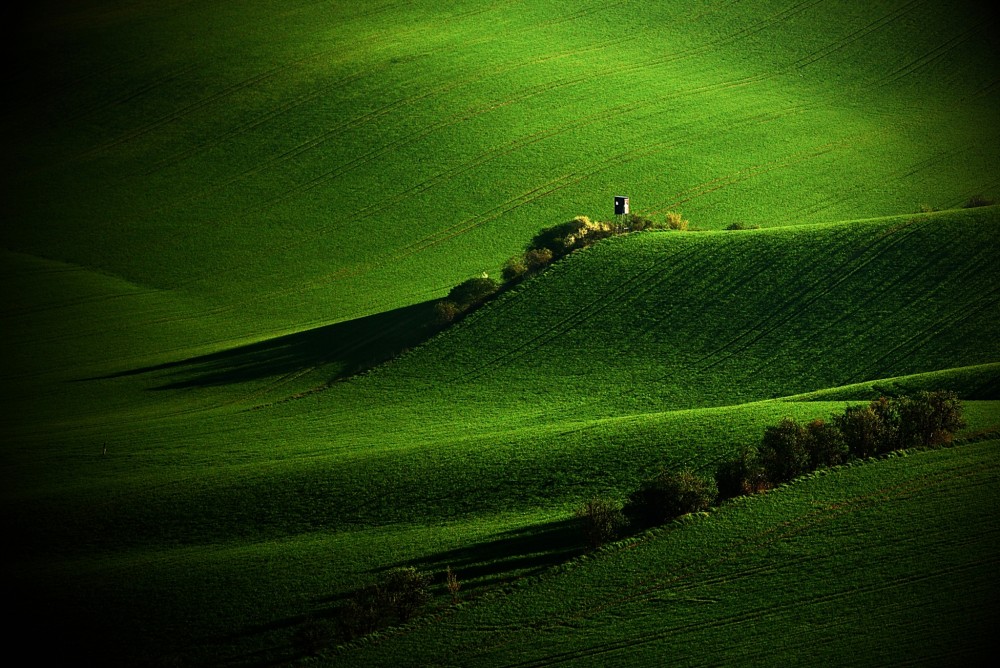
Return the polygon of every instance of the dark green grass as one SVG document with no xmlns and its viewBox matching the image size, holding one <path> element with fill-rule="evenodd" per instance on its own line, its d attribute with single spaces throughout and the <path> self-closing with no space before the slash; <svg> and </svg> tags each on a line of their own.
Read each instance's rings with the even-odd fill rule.
<svg viewBox="0 0 1000 668">
<path fill-rule="evenodd" d="M 977 663 L 991 656 L 998 590 L 995 575 L 1000 553 L 997 525 L 1000 441 L 837 469 L 795 482 L 762 496 L 746 498 L 701 517 L 610 548 L 558 572 L 525 583 L 508 593 L 447 611 L 412 626 L 332 654 L 322 665 L 596 665 L 744 665 L 809 664 L 867 665 Z"/>
<path fill-rule="evenodd" d="M 4 518 L 20 601 L 39 602 L 37 623 L 84 634 L 101 659 L 181 654 L 197 663 L 261 662 L 290 656 L 289 637 L 308 614 L 326 615 L 343 595 L 395 564 L 461 565 L 474 589 L 530 572 L 574 553 L 561 534 L 573 504 L 594 492 L 621 496 L 660 463 L 690 464 L 705 472 L 782 416 L 823 417 L 885 383 L 935 387 L 939 381 L 978 398 L 996 398 L 996 209 L 834 225 L 818 223 L 959 205 L 974 194 L 998 195 L 995 25 L 970 3 L 874 2 L 656 3 L 645 0 L 583 5 L 568 14 L 564 3 L 418 2 L 406 3 L 41 3 L 23 29 L 2 117 L 8 206 L 1 237 Z M 417 340 L 420 306 L 469 276 L 495 271 L 542 227 L 582 213 L 604 218 L 614 194 L 628 194 L 641 212 L 681 210 L 701 229 L 720 229 L 734 221 L 789 229 L 628 237 L 603 244 L 566 261 L 384 369 L 341 383 L 345 373 Z M 996 405 L 972 404 L 974 432 L 996 427 Z M 825 390 L 833 403 L 762 401 Z"/>
<path fill-rule="evenodd" d="M 630 194 L 634 207 L 647 213 L 681 208 L 697 226 L 719 229 L 737 220 L 768 226 L 898 214 L 926 205 L 955 207 L 976 193 L 998 196 L 996 50 L 990 39 L 996 23 L 974 3 L 884 1 L 868 3 L 769 1 L 753 5 L 636 1 L 586 4 L 568 14 L 562 2 L 381 4 L 254 2 L 84 5 L 48 1 L 24 27 L 0 130 L 7 139 L 9 211 L 0 239 L 4 247 L 111 272 L 132 282 L 206 299 L 214 327 L 255 337 L 382 312 L 430 299 L 464 278 L 497 268 L 541 227 L 581 214 L 607 218 L 613 194 Z"/>
<path fill-rule="evenodd" d="M 34 419 L 17 419 L 4 460 L 8 532 L 20 538 L 12 549 L 15 579 L 32 596 L 65 610 L 67 623 L 82 625 L 99 610 L 116 632 L 119 658 L 171 652 L 243 662 L 291 655 L 290 637 L 309 615 L 330 615 L 341 598 L 394 564 L 415 563 L 432 570 L 462 566 L 470 591 L 533 572 L 576 554 L 563 527 L 575 504 L 595 493 L 622 498 L 661 465 L 690 465 L 705 473 L 787 414 L 805 420 L 841 411 L 845 400 L 865 400 L 877 387 L 948 387 L 989 399 L 996 377 L 996 208 L 893 219 L 746 232 L 652 233 L 615 239 L 574 255 L 396 361 L 360 377 L 327 384 L 342 368 L 335 345 L 322 357 L 323 330 L 188 359 L 159 353 L 122 365 L 89 334 L 65 322 L 55 332 L 82 345 L 76 354 L 50 342 L 52 354 L 93 360 L 68 368 L 36 351 L 39 373 L 30 381 L 52 392 L 53 403 L 32 408 L 31 397 L 15 397 Z M 73 308 L 115 310 L 116 301 L 89 301 L 90 289 L 148 301 L 152 314 L 107 335 L 124 343 L 137 331 L 165 344 L 176 294 L 140 291 L 112 278 L 88 275 L 95 283 L 68 304 L 45 312 L 51 320 Z M 969 434 L 990 433 L 999 423 L 995 402 L 972 402 Z M 769 398 L 829 389 L 831 401 L 780 401 Z"/>
</svg>

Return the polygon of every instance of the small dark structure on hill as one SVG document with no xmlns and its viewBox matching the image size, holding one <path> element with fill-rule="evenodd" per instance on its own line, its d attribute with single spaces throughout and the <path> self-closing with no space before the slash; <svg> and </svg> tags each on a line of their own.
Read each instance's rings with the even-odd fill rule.
<svg viewBox="0 0 1000 668">
<path fill-rule="evenodd" d="M 616 232 L 620 233 L 625 230 L 624 226 L 626 218 L 630 212 L 629 205 L 629 198 L 626 196 L 614 196 L 614 214 L 616 218 Z"/>
</svg>

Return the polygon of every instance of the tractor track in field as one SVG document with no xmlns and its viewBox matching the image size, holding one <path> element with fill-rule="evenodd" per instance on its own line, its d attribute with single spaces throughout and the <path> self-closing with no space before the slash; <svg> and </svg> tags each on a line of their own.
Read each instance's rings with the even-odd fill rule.
<svg viewBox="0 0 1000 668">
<path fill-rule="evenodd" d="M 848 259 L 819 275 L 809 283 L 796 291 L 791 297 L 775 307 L 769 318 L 750 325 L 740 334 L 691 363 L 690 367 L 703 373 L 746 350 L 762 339 L 797 317 L 812 305 L 827 295 L 890 249 L 902 243 L 917 232 L 922 224 L 926 226 L 927 222 L 914 220 L 891 228 L 883 233 L 873 242 L 852 254 Z"/>
<path fill-rule="evenodd" d="M 169 113 L 160 116 L 141 126 L 125 132 L 113 139 L 108 140 L 76 155 L 72 160 L 86 159 L 147 136 L 162 127 L 219 102 L 226 98 L 259 85 L 264 82 L 274 80 L 280 76 L 310 63 L 331 55 L 343 56 L 343 45 L 314 52 L 280 64 L 223 87 L 209 94 L 194 100 Z M 393 8 L 393 4 L 370 12 L 375 13 Z M 181 69 L 182 73 L 194 70 L 196 65 Z M 409 30 L 410 33 L 418 32 L 424 28 L 414 27 Z M 376 42 L 380 39 L 376 36 L 371 38 Z M 115 102 L 111 102 L 108 106 L 114 106 Z"/>
<path fill-rule="evenodd" d="M 926 68 L 935 64 L 950 54 L 957 48 L 964 45 L 973 37 L 980 33 L 985 33 L 986 27 L 982 25 L 975 25 L 937 45 L 933 48 L 883 76 L 867 84 L 863 89 L 874 89 L 883 88 L 915 74 Z"/>
<path fill-rule="evenodd" d="M 892 294 L 900 286 L 907 286 L 912 281 L 932 269 L 950 264 L 955 259 L 945 254 L 937 254 L 923 265 L 915 264 L 905 271 L 894 272 L 889 282 L 877 282 L 873 285 L 867 283 L 863 288 L 868 293 L 864 304 L 858 304 L 856 300 L 848 300 L 850 307 L 837 310 L 836 317 L 828 321 L 823 329 L 817 329 L 805 337 L 796 337 L 797 347 L 803 351 L 816 351 L 814 345 L 819 344 L 828 338 L 829 330 L 837 330 L 842 322 L 851 323 L 856 315 L 870 309 L 872 304 L 881 303 L 883 295 Z M 840 359 L 837 364 L 847 376 L 838 381 L 839 385 L 861 382 L 871 377 L 872 369 L 863 371 L 857 369 L 851 370 L 843 366 L 847 360 Z M 781 352 L 761 357 L 758 365 L 747 372 L 748 377 L 752 377 L 765 371 L 776 361 L 791 354 L 784 348 Z M 909 303 L 914 313 L 920 310 L 912 307 L 919 302 L 933 303 L 933 295 L 946 289 L 945 285 L 939 283 L 932 286 L 929 292 L 922 292 Z M 967 276 L 976 274 L 976 269 L 965 268 L 961 274 L 949 277 L 949 281 L 962 282 Z M 878 340 L 886 340 L 877 330 L 868 334 Z M 905 325 L 893 320 L 897 329 L 905 329 Z M 951 322 L 955 321 L 951 314 Z"/>
<path fill-rule="evenodd" d="M 799 59 L 787 66 L 796 69 L 803 69 L 845 48 L 849 45 L 881 29 L 894 23 L 909 13 L 918 6 L 926 4 L 927 0 L 911 0 L 897 8 L 859 28 L 838 40 Z"/>
<path fill-rule="evenodd" d="M 654 215 L 670 211 L 697 198 L 702 197 L 711 193 L 758 177 L 771 172 L 792 167 L 849 146 L 858 140 L 858 137 L 850 137 L 816 146 L 779 158 L 747 167 L 690 187 L 673 195 L 674 199 L 666 204 L 658 204 L 650 213 Z"/>
<path fill-rule="evenodd" d="M 898 343 L 869 364 L 868 368 L 859 376 L 860 380 L 850 382 L 862 382 L 871 378 L 872 374 L 877 372 L 893 355 L 899 353 L 908 356 L 935 338 L 935 335 L 944 330 L 954 330 L 960 328 L 964 322 L 979 316 L 985 311 L 995 315 L 1000 309 L 1000 286 L 997 286 L 977 299 L 975 303 L 957 316 L 953 313 L 949 313 L 942 316 Z"/>
<path fill-rule="evenodd" d="M 839 502 L 827 503 L 815 510 L 771 526 L 742 540 L 718 558 L 692 562 L 679 570 L 674 568 L 666 578 L 659 576 L 636 583 L 626 583 L 616 586 L 623 594 L 599 605 L 579 607 L 574 614 L 559 614 L 549 622 L 534 625 L 531 631 L 537 633 L 549 628 L 558 628 L 578 620 L 594 617 L 610 610 L 633 604 L 642 604 L 665 590 L 684 591 L 703 586 L 702 582 L 691 582 L 700 575 L 715 570 L 728 563 L 738 563 L 751 554 L 764 552 L 775 545 L 801 534 L 855 513 L 879 507 L 888 502 L 907 499 L 923 493 L 932 493 L 935 486 L 967 478 L 980 471 L 974 463 L 956 467 L 950 475 L 918 474 L 908 480 Z M 851 596 L 860 590 L 855 587 L 842 591 L 792 602 L 778 608 L 768 606 L 723 618 L 672 627 L 651 635 L 604 644 L 600 652 L 624 649 L 640 644 L 658 641 L 677 633 L 722 626 L 759 617 L 761 612 L 784 609 Z M 920 573 L 886 582 L 874 582 L 863 589 L 875 592 L 983 564 L 1000 562 L 1000 556 L 967 564 L 946 566 L 929 573 Z M 594 652 L 592 647 L 509 664 L 513 666 L 545 665 L 581 658 Z M 480 656 L 517 641 L 519 637 L 508 635 L 508 627 L 496 628 L 493 641 L 477 641 Z M 766 564 L 734 573 L 739 578 L 772 571 L 772 567 Z M 731 576 L 716 576 L 708 582 L 718 584 L 732 581 Z M 797 561 L 803 563 L 812 560 L 801 556 Z M 982 533 L 971 540 L 978 541 L 986 534 Z M 784 560 L 782 566 L 792 563 Z"/>
<path fill-rule="evenodd" d="M 697 255 L 697 247 L 678 247 L 674 253 L 664 254 L 656 259 L 647 267 L 626 276 L 613 286 L 560 319 L 523 343 L 505 351 L 500 355 L 487 361 L 478 368 L 461 375 L 454 380 L 471 381 L 480 379 L 496 366 L 507 365 L 543 347 L 580 323 L 619 301 L 622 294 L 628 294 L 630 286 L 638 284 L 644 286 L 637 292 L 633 290 L 628 298 L 634 300 L 654 289 L 680 271 L 691 256 Z M 661 270 L 669 262 L 671 271 L 665 273 Z M 646 281 L 647 277 L 658 276 L 658 280 Z"/>
<path fill-rule="evenodd" d="M 587 75 L 560 79 L 527 87 L 513 97 L 466 110 L 444 121 L 430 125 L 343 164 L 334 167 L 254 207 L 258 212 L 265 211 L 314 189 L 360 166 L 368 163 L 404 146 L 416 143 L 438 130 L 465 121 L 507 105 L 521 102 L 537 95 L 552 92 L 560 88 L 585 82 L 591 82 L 600 78 L 662 65 L 673 61 L 689 59 L 747 35 L 758 32 L 816 4 L 822 0 L 807 0 L 732 35 L 727 36 L 699 50 L 638 63 L 631 63 L 603 69 Z M 779 71 L 695 87 L 666 96 L 666 100 L 676 97 L 727 89 L 756 83 L 781 75 Z M 467 84 L 461 81 L 449 84 L 444 88 L 458 87 Z"/>
</svg>

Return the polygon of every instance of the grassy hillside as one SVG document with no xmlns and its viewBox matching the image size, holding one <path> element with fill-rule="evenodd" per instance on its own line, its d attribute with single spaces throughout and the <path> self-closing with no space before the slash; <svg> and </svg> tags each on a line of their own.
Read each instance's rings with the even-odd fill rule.
<svg viewBox="0 0 1000 668">
<path fill-rule="evenodd" d="M 44 1 L 24 11 L 5 81 L 14 101 L 0 112 L 8 198 L 0 239 L 3 519 L 22 630 L 51 629 L 68 659 L 91 655 L 105 662 L 248 665 L 295 660 L 291 639 L 310 617 L 327 617 L 345 596 L 395 564 L 458 568 L 470 594 L 562 562 L 583 549 L 570 517 L 576 503 L 595 493 L 621 498 L 662 463 L 710 470 L 783 416 L 823 417 L 880 392 L 946 387 L 967 397 L 971 437 L 1000 427 L 998 207 L 915 214 L 919 207 L 955 208 L 975 194 L 1000 195 L 995 23 L 971 3 L 709 2 L 523 3 L 240 2 Z M 542 227 L 582 214 L 605 219 L 616 193 L 650 216 L 681 209 L 700 231 L 624 235 L 573 255 L 430 339 L 430 303 L 468 276 L 495 272 Z M 922 510 L 972 504 L 971 491 L 946 485 Z M 362 376 L 349 377 L 402 347 L 412 351 Z M 798 506 L 776 495 L 774 517 L 798 517 Z M 904 621 L 887 613 L 885 627 L 905 639 Z M 928 545 L 946 557 L 946 532 Z M 763 229 L 722 231 L 737 220 Z"/>
<path fill-rule="evenodd" d="M 709 515 L 619 545 L 494 597 L 457 608 L 443 606 L 438 617 L 331 654 L 321 665 L 381 665 L 498 666 L 575 665 L 585 666 L 830 664 L 855 665 L 979 663 L 991 655 L 1000 547 L 997 525 L 1000 441 L 990 442 L 837 470 L 797 482 L 766 495 L 724 507 Z"/>
<path fill-rule="evenodd" d="M 686 464 L 707 472 L 783 416 L 828 417 L 848 399 L 865 399 L 887 388 L 950 387 L 973 399 L 996 399 L 997 373 L 995 228 L 997 208 L 906 218 L 744 232 L 648 233 L 613 239 L 574 255 L 401 358 L 366 375 L 291 397 L 285 378 L 296 369 L 294 354 L 280 346 L 239 348 L 226 356 L 142 369 L 119 377 L 78 379 L 73 387 L 120 394 L 123 404 L 61 426 L 24 424 L 17 435 L 22 449 L 6 453 L 14 531 L 25 538 L 15 573 L 42 600 L 64 601 L 113 621 L 125 656 L 144 655 L 153 647 L 214 660 L 290 656 L 290 637 L 309 615 L 329 616 L 341 598 L 391 565 L 414 562 L 437 572 L 460 564 L 471 591 L 557 563 L 583 548 L 568 518 L 575 504 L 594 493 L 622 497 L 659 466 Z M 996 401 L 969 402 L 970 435 L 1000 428 Z M 789 400 L 770 398 L 821 389 L 825 392 Z"/>
<path fill-rule="evenodd" d="M 426 300 L 469 275 L 495 270 L 542 225 L 578 214 L 609 216 L 612 195 L 629 194 L 636 208 L 650 213 L 679 208 L 703 228 L 720 228 L 736 220 L 769 226 L 889 215 L 960 204 L 976 193 L 999 196 L 995 25 L 979 4 L 890 0 L 868 3 L 771 0 L 762 3 L 650 2 L 585 3 L 568 12 L 562 2 L 441 3 L 251 2 L 213 4 L 44 1 L 19 25 L 18 66 L 5 76 L 15 96 L 0 125 L 7 146 L 8 221 L 0 239 L 5 248 L 109 272 L 131 282 L 205 299 L 204 307 L 189 312 L 232 340 L 376 313 Z M 177 341 L 191 346 L 203 342 L 195 331 Z"/>
</svg>

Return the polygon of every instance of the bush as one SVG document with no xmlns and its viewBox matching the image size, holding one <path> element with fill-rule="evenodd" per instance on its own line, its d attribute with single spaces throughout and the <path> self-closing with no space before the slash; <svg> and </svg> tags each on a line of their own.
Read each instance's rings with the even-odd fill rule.
<svg viewBox="0 0 1000 668">
<path fill-rule="evenodd" d="M 442 300 L 435 303 L 434 310 L 435 322 L 439 325 L 447 325 L 454 321 L 461 311 L 457 304 L 451 301 L 446 300 Z"/>
<path fill-rule="evenodd" d="M 666 212 L 666 225 L 670 230 L 687 231 L 690 222 L 684 219 L 680 213 L 670 212 Z"/>
<path fill-rule="evenodd" d="M 385 626 L 409 620 L 430 598 L 430 589 L 431 577 L 411 567 L 400 567 L 388 571 L 378 583 L 364 588 L 355 593 L 341 610 L 341 623 L 346 635 L 351 638 L 367 634 Z"/>
<path fill-rule="evenodd" d="M 912 447 L 916 446 L 937 447 L 952 441 L 954 433 L 966 425 L 962 416 L 963 408 L 956 393 L 948 391 L 927 392 L 922 391 L 911 397 L 905 396 L 897 400 L 901 434 L 899 439 L 901 447 Z"/>
<path fill-rule="evenodd" d="M 754 224 L 753 225 L 743 222 L 738 221 L 729 225 L 724 229 L 731 231 L 747 230 L 756 229 L 760 229 L 760 225 Z"/>
<path fill-rule="evenodd" d="M 847 461 L 849 454 L 848 448 L 840 431 L 835 425 L 816 418 L 806 426 L 807 438 L 807 448 L 810 458 L 810 470 L 838 465 Z"/>
<path fill-rule="evenodd" d="M 808 446 L 809 436 L 807 429 L 791 418 L 785 418 L 776 426 L 766 427 L 759 451 L 760 462 L 766 474 L 768 481 L 775 484 L 786 482 L 811 470 L 811 458 Z"/>
<path fill-rule="evenodd" d="M 630 231 L 636 232 L 641 231 L 663 229 L 667 228 L 667 224 L 657 222 L 640 214 L 629 214 L 625 220 L 625 227 Z"/>
<path fill-rule="evenodd" d="M 715 471 L 715 478 L 719 501 L 760 492 L 768 489 L 769 485 L 765 471 L 760 463 L 756 449 L 745 447 L 738 458 L 720 463 Z"/>
<path fill-rule="evenodd" d="M 528 271 L 528 266 L 524 255 L 520 255 L 509 258 L 505 263 L 502 269 L 502 276 L 505 281 L 510 282 L 521 279 Z"/>
<path fill-rule="evenodd" d="M 654 479 L 644 482 L 640 488 L 629 496 L 624 510 L 631 520 L 639 525 L 648 526 L 665 523 L 682 515 L 707 509 L 715 499 L 718 491 L 714 481 L 702 478 L 689 469 L 678 472 L 664 470 Z"/>
<path fill-rule="evenodd" d="M 591 221 L 587 216 L 578 216 L 572 220 L 544 229 L 534 237 L 531 244 L 533 249 L 548 249 L 557 258 L 579 248 L 585 247 L 599 239 L 609 236 L 613 233 L 613 227 L 609 223 Z"/>
<path fill-rule="evenodd" d="M 313 655 L 334 642 L 336 635 L 334 628 L 329 622 L 314 619 L 310 619 L 297 629 L 293 637 L 293 644 L 298 651 L 306 655 Z"/>
<path fill-rule="evenodd" d="M 524 255 L 524 264 L 526 265 L 528 273 L 534 273 L 543 269 L 551 263 L 554 257 L 552 251 L 547 248 L 540 248 L 527 251 Z"/>
<path fill-rule="evenodd" d="M 460 602 L 459 592 L 461 585 L 456 574 L 449 565 L 446 570 L 446 587 L 452 599 L 452 603 L 456 605 Z"/>
<path fill-rule="evenodd" d="M 835 422 L 842 435 L 851 456 L 865 458 L 902 448 L 898 402 L 882 397 L 863 407 L 848 407 L 843 414 L 835 417 Z"/>
<path fill-rule="evenodd" d="M 497 281 L 488 277 L 479 277 L 469 279 L 451 289 L 446 300 L 453 302 L 459 309 L 464 310 L 483 301 L 497 291 L 500 287 Z"/>
<path fill-rule="evenodd" d="M 584 537 L 589 547 L 596 548 L 615 539 L 619 530 L 625 525 L 625 519 L 619 504 L 599 497 L 594 497 L 577 509 L 576 516 L 581 520 Z"/>
</svg>

